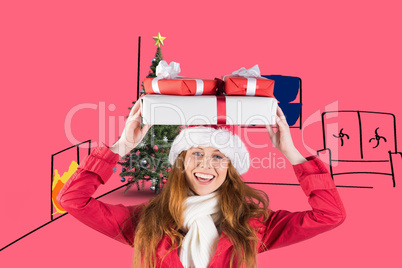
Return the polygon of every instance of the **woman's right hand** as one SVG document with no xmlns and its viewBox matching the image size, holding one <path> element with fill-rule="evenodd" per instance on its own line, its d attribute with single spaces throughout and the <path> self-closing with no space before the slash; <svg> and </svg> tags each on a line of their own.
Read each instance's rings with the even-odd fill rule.
<svg viewBox="0 0 402 268">
<path fill-rule="evenodd" d="M 125 127 L 119 140 L 112 146 L 110 148 L 114 153 L 118 153 L 122 157 L 128 153 L 140 143 L 148 131 L 153 125 L 144 125 L 141 130 L 141 111 L 140 106 L 141 96 L 132 108 L 126 122 Z"/>
</svg>

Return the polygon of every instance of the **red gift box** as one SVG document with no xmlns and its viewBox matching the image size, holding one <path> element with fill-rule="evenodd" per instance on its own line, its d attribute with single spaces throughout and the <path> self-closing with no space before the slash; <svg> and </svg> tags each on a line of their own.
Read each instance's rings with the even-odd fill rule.
<svg viewBox="0 0 402 268">
<path fill-rule="evenodd" d="M 171 79 L 147 78 L 144 79 L 144 84 L 145 92 L 151 94 L 176 95 L 216 95 L 218 84 L 218 80 L 206 79 L 201 79 L 187 78 L 181 77 L 183 78 Z"/>
<path fill-rule="evenodd" d="M 255 96 L 274 97 L 274 80 L 263 78 L 246 78 L 241 76 L 235 75 L 229 75 L 224 77 L 225 87 L 225 93 L 228 95 L 234 95 L 247 96 L 245 95 Z"/>
</svg>

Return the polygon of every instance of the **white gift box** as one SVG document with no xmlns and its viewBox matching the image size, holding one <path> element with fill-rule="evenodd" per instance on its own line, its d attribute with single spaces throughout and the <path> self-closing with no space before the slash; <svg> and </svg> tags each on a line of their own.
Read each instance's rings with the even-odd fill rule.
<svg viewBox="0 0 402 268">
<path fill-rule="evenodd" d="M 277 101 L 275 98 L 250 96 L 219 96 L 209 95 L 193 96 L 159 95 L 149 94 L 141 97 L 141 113 L 144 124 L 159 125 L 213 125 L 217 124 L 236 125 L 272 125 L 276 124 L 276 120 Z"/>
</svg>

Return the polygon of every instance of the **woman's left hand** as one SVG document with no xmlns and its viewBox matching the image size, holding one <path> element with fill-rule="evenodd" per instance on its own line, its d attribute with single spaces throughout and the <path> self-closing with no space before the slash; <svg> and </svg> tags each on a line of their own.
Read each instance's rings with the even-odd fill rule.
<svg viewBox="0 0 402 268">
<path fill-rule="evenodd" d="M 290 133 L 290 129 L 285 116 L 278 104 L 277 109 L 277 114 L 276 118 L 277 132 L 274 132 L 271 125 L 266 125 L 267 130 L 272 143 L 274 147 L 278 149 L 291 163 L 293 165 L 305 162 L 306 160 L 295 147 Z"/>
<path fill-rule="evenodd" d="M 276 122 L 277 128 L 277 132 L 274 132 L 272 126 L 270 125 L 266 125 L 266 127 L 268 131 L 269 136 L 274 147 L 277 148 L 280 152 L 284 154 L 289 151 L 294 149 L 295 147 L 293 143 L 292 138 L 290 133 L 290 129 L 285 116 L 278 104 L 277 109 Z"/>
</svg>

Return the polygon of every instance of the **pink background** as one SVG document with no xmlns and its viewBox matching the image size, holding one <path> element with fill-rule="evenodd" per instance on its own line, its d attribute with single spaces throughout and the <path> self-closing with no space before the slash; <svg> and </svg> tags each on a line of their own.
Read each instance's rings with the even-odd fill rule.
<svg viewBox="0 0 402 268">
<path fill-rule="evenodd" d="M 49 192 L 51 155 L 76 143 L 91 139 L 93 143 L 101 141 L 113 143 L 121 131 L 117 120 L 126 116 L 131 102 L 136 99 L 137 39 L 142 35 L 141 80 L 146 76 L 156 49 L 152 37 L 159 32 L 166 37 L 162 52 L 165 60 L 180 62 L 183 76 L 212 78 L 227 74 L 243 66 L 248 68 L 258 63 L 263 74 L 279 74 L 301 77 L 303 81 L 303 129 L 291 129 L 294 142 L 303 155 L 311 155 L 322 148 L 321 115 L 329 106 L 333 110 L 362 110 L 393 113 L 396 117 L 397 136 L 402 142 L 402 117 L 400 99 L 401 39 L 399 34 L 402 23 L 399 1 L 382 0 L 379 4 L 372 1 L 247 1 L 242 3 L 206 0 L 201 2 L 177 1 L 50 1 L 3 1 L 0 5 L 1 44 L 0 61 L 2 168 L 2 178 L 0 182 L 0 249 L 50 220 Z M 372 175 L 344 175 L 336 185 L 371 185 L 375 189 L 338 188 L 348 214 L 346 221 L 337 229 L 301 243 L 258 255 L 259 267 L 401 267 L 400 247 L 402 218 L 400 211 L 402 196 L 401 175 L 393 189 L 390 176 Z M 133 252 L 131 248 L 98 233 L 67 215 L 33 233 L 0 252 L 0 267 L 130 267 Z M 267 192 L 273 209 L 304 210 L 310 208 L 302 191 L 298 186 L 267 186 L 257 186 Z M 245 174 L 246 181 L 269 181 L 297 183 L 288 161 L 285 169 L 254 169 Z M 135 189 L 124 195 L 120 190 L 101 199 L 106 202 L 129 204 L 144 202 L 155 194 L 149 191 L 139 192 Z M 275 153 L 278 160 L 282 155 L 271 146 L 267 131 L 249 130 L 252 141 L 268 144 L 267 148 L 251 149 L 253 156 L 265 156 Z M 122 185 L 116 172 L 109 183 L 99 190 L 99 194 Z M 77 108 L 86 108 L 72 113 Z"/>
</svg>

